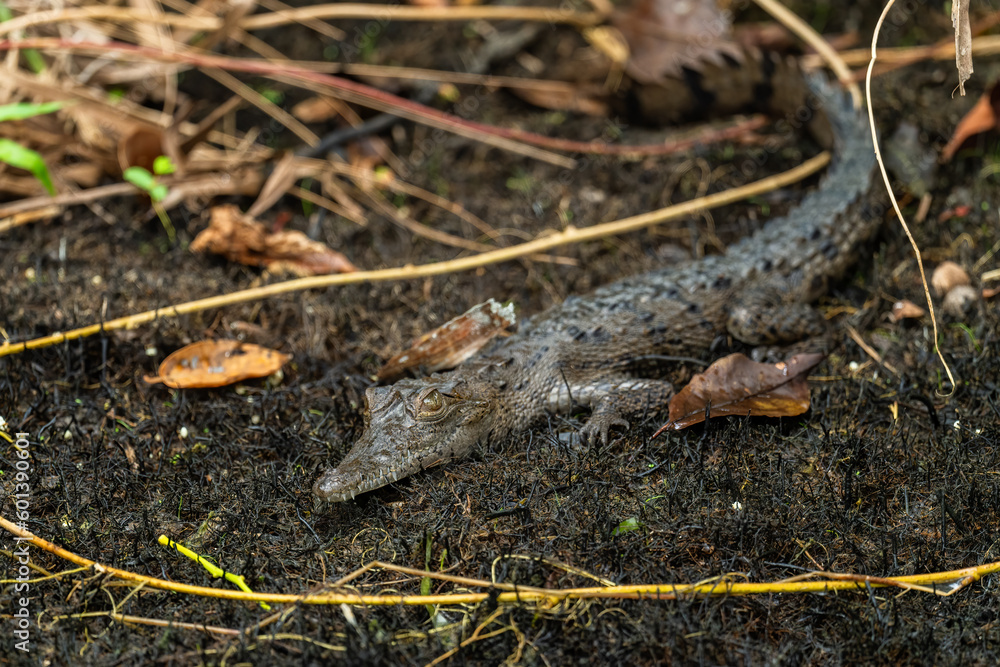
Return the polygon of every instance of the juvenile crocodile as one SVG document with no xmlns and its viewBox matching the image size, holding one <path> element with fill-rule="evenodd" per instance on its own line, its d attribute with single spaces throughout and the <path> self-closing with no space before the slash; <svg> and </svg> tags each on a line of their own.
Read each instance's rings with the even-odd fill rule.
<svg viewBox="0 0 1000 667">
<path fill-rule="evenodd" d="M 752 346 L 788 343 L 825 332 L 825 321 L 810 305 L 856 259 L 862 242 L 870 237 L 882 218 L 869 195 L 874 158 L 867 121 L 852 108 L 846 95 L 817 76 L 808 82 L 818 102 L 815 117 L 825 121 L 834 141 L 834 161 L 820 188 L 805 196 L 797 208 L 732 246 L 723 254 L 624 279 L 600 288 L 586 296 L 574 296 L 525 323 L 516 334 L 499 341 L 453 371 L 422 379 L 406 379 L 389 386 L 368 388 L 365 396 L 364 433 L 337 468 L 324 471 L 313 486 L 316 497 L 331 501 L 344 501 L 450 459 L 467 455 L 476 444 L 520 432 L 550 413 L 566 413 L 578 407 L 590 408 L 592 414 L 582 430 L 585 437 L 607 439 L 610 427 L 628 427 L 623 415 L 662 404 L 674 391 L 666 381 L 635 376 L 649 367 L 641 361 L 657 355 L 706 357 L 717 337 L 727 335 Z M 799 119 L 803 119 L 810 107 L 798 107 Z"/>
</svg>

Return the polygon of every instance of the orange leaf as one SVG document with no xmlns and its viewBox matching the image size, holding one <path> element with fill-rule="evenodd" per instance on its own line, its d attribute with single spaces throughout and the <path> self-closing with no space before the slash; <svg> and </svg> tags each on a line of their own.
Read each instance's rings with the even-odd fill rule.
<svg viewBox="0 0 1000 667">
<path fill-rule="evenodd" d="M 941 162 L 949 162 L 960 147 L 970 137 L 996 128 L 998 124 L 997 117 L 997 110 L 1000 105 L 1000 85 L 996 81 L 989 91 L 983 94 L 970 111 L 959 122 L 951 138 L 942 151 Z"/>
<path fill-rule="evenodd" d="M 172 388 L 198 388 L 219 387 L 246 379 L 268 376 L 282 367 L 292 357 L 271 349 L 256 345 L 232 340 L 207 340 L 193 343 L 173 352 L 159 365 L 158 376 L 145 376 L 144 380 L 150 384 L 161 382 Z"/>
<path fill-rule="evenodd" d="M 708 407 L 710 417 L 733 415 L 772 416 L 792 416 L 804 413 L 809 407 L 809 392 L 805 374 L 826 357 L 822 354 L 806 354 L 793 356 L 788 362 L 769 364 L 755 362 L 738 352 L 718 360 L 702 373 L 697 375 L 670 401 L 669 420 L 653 437 L 668 429 L 679 430 L 704 421 Z"/>
<path fill-rule="evenodd" d="M 379 371 L 378 376 L 380 380 L 396 378 L 409 369 L 416 368 L 429 372 L 455 367 L 480 349 L 489 341 L 514 323 L 515 319 L 512 306 L 505 307 L 493 300 L 489 299 L 414 341 L 409 349 L 387 361 Z"/>
<path fill-rule="evenodd" d="M 891 321 L 898 322 L 904 319 L 918 319 L 926 315 L 926 311 L 921 307 L 908 300 L 901 300 L 894 303 L 890 315 Z"/>
</svg>

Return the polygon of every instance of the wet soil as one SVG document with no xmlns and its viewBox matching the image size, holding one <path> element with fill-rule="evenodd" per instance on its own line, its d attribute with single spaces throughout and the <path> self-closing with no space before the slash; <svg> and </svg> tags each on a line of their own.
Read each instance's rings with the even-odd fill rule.
<svg viewBox="0 0 1000 667">
<path fill-rule="evenodd" d="M 11 432 L 28 432 L 31 451 L 30 531 L 97 562 L 176 582 L 226 588 L 199 566 L 156 543 L 162 533 L 242 575 L 256 591 L 296 593 L 319 589 L 372 560 L 515 584 L 561 588 L 596 586 L 593 576 L 621 584 L 697 582 L 729 573 L 735 581 L 772 582 L 819 569 L 885 577 L 949 570 L 1000 561 L 1000 368 L 997 300 L 977 302 L 963 318 L 943 318 L 939 341 L 960 385 L 948 396 L 928 321 L 892 323 L 885 316 L 896 299 L 923 300 L 909 243 L 894 222 L 859 256 L 856 270 L 820 302 L 837 329 L 837 346 L 815 373 L 811 412 L 792 419 L 722 419 L 650 441 L 666 412 L 646 415 L 609 446 L 581 446 L 573 435 L 585 415 L 562 418 L 348 503 L 316 508 L 309 488 L 320 470 L 346 454 L 362 424 L 357 407 L 379 364 L 420 334 L 489 297 L 515 303 L 522 317 L 621 276 L 708 252 L 758 227 L 802 196 L 798 187 L 643 232 L 556 251 L 565 262 L 521 261 L 443 277 L 306 292 L 180 317 L 0 359 L 0 413 Z M 677 600 L 597 600 L 539 608 L 536 604 L 296 608 L 260 631 L 251 628 L 269 613 L 252 604 L 144 590 L 134 594 L 90 570 L 32 583 L 30 608 L 34 618 L 30 662 L 144 664 L 318 662 L 341 656 L 353 663 L 424 664 L 460 646 L 452 660 L 476 664 L 602 662 L 702 664 L 996 664 L 1000 659 L 1000 582 L 993 574 L 949 596 L 877 588 L 823 595 L 774 594 Z M 262 279 L 259 271 L 191 253 L 186 247 L 205 223 L 201 211 L 174 210 L 175 243 L 133 198 L 103 202 L 101 213 L 82 207 L 0 236 L 0 318 L 6 337 L 21 340 L 196 298 L 238 290 Z M 583 158 L 572 172 L 403 123 L 382 135 L 418 185 L 463 204 L 513 243 L 552 227 L 591 225 L 727 188 L 746 147 L 727 145 L 656 159 Z M 950 258 L 975 274 L 996 268 L 1000 184 L 991 168 L 1000 140 L 994 133 L 975 140 L 935 176 L 928 221 L 913 231 L 930 265 Z M 876 80 L 874 94 L 885 137 L 903 122 L 919 127 L 919 149 L 933 154 L 1000 67 L 979 61 L 969 97 L 952 99 L 953 63 L 919 64 Z M 216 389 L 179 391 L 141 381 L 168 353 L 195 339 L 238 336 L 295 355 L 280 377 Z M 366 227 L 329 215 L 318 220 L 318 236 L 366 269 L 429 262 L 464 254 L 410 234 L 373 212 Z M 601 137 L 610 121 L 541 111 L 504 92 L 482 91 L 471 118 L 579 139 Z M 383 46 L 398 48 L 409 64 L 461 68 L 457 54 L 478 44 L 461 26 L 389 26 Z M 360 592 L 448 593 L 461 586 L 371 571 L 352 582 Z M 412 217 L 450 233 L 484 241 L 477 230 L 418 201 L 400 200 Z M 241 637 L 113 622 L 107 612 L 251 631 Z M 760 174 L 786 169 L 817 150 L 807 137 L 788 136 Z M 934 14 L 890 35 L 889 45 L 942 38 L 947 26 Z M 4 517 L 13 516 L 13 449 L 3 445 Z M 823 28 L 872 30 L 868 13 L 849 13 Z M 874 362 L 845 332 L 853 326 L 896 373 Z M 32 561 L 54 573 L 71 569 L 67 563 L 34 549 Z M 651 140 L 664 130 L 617 125 L 628 141 Z M 286 200 L 294 228 L 310 226 L 296 202 Z M 964 216 L 940 216 L 960 204 L 971 207 Z"/>
</svg>

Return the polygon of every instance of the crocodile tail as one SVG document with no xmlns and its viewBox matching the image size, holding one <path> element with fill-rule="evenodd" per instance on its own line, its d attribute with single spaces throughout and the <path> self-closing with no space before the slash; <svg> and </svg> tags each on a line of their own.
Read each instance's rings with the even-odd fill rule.
<svg viewBox="0 0 1000 667">
<path fill-rule="evenodd" d="M 823 148 L 832 148 L 839 129 L 833 119 L 815 111 L 823 106 L 816 103 L 817 95 L 828 101 L 840 95 L 828 84 L 817 84 L 812 76 L 805 76 L 796 58 L 757 50 L 744 50 L 738 58 L 726 52 L 714 61 L 703 61 L 696 67 L 682 66 L 679 78 L 662 77 L 652 83 L 624 82 L 614 109 L 625 118 L 652 126 L 722 117 L 736 113 L 762 112 L 803 127 Z"/>
</svg>

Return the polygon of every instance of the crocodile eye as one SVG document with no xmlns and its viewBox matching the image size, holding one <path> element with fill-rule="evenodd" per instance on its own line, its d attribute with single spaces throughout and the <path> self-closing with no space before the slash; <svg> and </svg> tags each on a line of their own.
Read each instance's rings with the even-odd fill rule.
<svg viewBox="0 0 1000 667">
<path fill-rule="evenodd" d="M 433 389 L 423 396 L 420 402 L 420 414 L 425 415 L 433 414 L 441 410 L 444 406 L 444 401 L 439 391 L 435 389 Z"/>
</svg>

